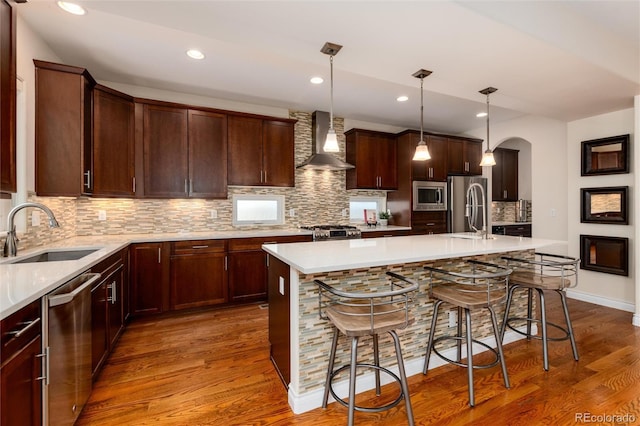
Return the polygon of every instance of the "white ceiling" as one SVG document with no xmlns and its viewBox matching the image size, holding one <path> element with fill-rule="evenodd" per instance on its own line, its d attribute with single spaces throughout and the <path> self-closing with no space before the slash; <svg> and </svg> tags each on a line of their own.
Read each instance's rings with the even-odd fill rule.
<svg viewBox="0 0 640 426">
<path fill-rule="evenodd" d="M 485 125 L 475 114 L 485 109 L 486 98 L 477 91 L 492 85 L 500 90 L 491 95 L 491 122 L 532 114 L 568 121 L 634 106 L 632 96 L 640 94 L 640 4 L 639 0 L 618 1 L 331 1 L 76 1 L 89 11 L 84 17 L 71 16 L 58 8 L 53 0 L 32 0 L 17 6 L 20 15 L 66 64 L 86 67 L 97 80 L 144 86 L 236 101 L 307 111 L 329 110 L 329 58 L 319 50 L 327 40 L 345 46 L 334 58 L 334 112 L 341 117 L 419 129 L 419 80 L 410 75 L 422 67 L 434 72 L 425 81 L 425 129 L 459 134 Z M 206 54 L 204 61 L 194 61 L 184 55 L 188 48 L 198 48 Z M 310 76 L 323 75 L 326 83 L 318 86 L 309 83 Z M 411 97 L 407 103 L 397 103 L 396 97 L 403 94 Z"/>
</svg>

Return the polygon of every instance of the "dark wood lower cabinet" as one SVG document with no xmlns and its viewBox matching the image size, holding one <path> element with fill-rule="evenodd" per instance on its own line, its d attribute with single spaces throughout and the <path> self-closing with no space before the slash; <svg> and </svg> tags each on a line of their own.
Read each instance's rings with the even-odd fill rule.
<svg viewBox="0 0 640 426">
<path fill-rule="evenodd" d="M 411 232 L 408 230 L 378 230 L 374 231 L 368 231 L 362 233 L 362 238 L 372 238 L 385 237 L 404 236 L 408 236 Z"/>
<path fill-rule="evenodd" d="M 205 240 L 203 241 L 183 241 L 173 243 L 171 258 L 171 277 L 170 308 L 174 310 L 221 304 L 228 301 L 227 274 L 226 240 Z"/>
<path fill-rule="evenodd" d="M 430 234 L 447 233 L 446 212 L 442 211 L 438 211 L 436 212 L 413 212 L 411 219 L 411 235 L 422 234 Z"/>
<path fill-rule="evenodd" d="M 130 304 L 131 314 L 135 316 L 161 313 L 169 309 L 169 253 L 170 243 L 140 243 L 131 245 L 130 250 L 131 272 L 130 276 L 131 286 L 131 299 Z"/>
<path fill-rule="evenodd" d="M 0 426 L 40 426 L 42 422 L 42 382 L 39 378 L 43 376 L 42 359 L 39 355 L 42 353 L 42 327 L 40 307 L 40 299 L 4 319 L 0 323 L 1 360 L 0 369 Z"/>
</svg>

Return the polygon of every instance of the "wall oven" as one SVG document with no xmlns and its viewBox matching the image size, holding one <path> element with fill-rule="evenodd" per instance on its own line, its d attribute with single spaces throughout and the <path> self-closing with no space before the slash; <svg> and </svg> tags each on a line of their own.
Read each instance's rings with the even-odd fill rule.
<svg viewBox="0 0 640 426">
<path fill-rule="evenodd" d="M 419 181 L 413 181 L 413 211 L 447 211 L 447 182 Z"/>
</svg>

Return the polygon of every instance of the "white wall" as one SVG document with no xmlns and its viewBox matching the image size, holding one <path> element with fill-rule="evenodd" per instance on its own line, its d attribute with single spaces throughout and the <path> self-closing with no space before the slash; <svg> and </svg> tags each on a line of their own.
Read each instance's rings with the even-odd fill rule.
<svg viewBox="0 0 640 426">
<path fill-rule="evenodd" d="M 632 173 L 597 176 L 581 176 L 581 141 L 626 134 L 631 134 L 630 143 L 632 154 L 634 145 L 634 108 L 596 116 L 571 122 L 567 124 L 568 178 L 568 189 L 569 211 L 568 219 L 569 253 L 578 257 L 580 252 L 579 242 L 580 234 L 621 237 L 628 237 L 630 241 L 630 276 L 626 277 L 585 270 L 580 271 L 579 286 L 571 292 L 571 296 L 633 312 L 635 303 L 635 286 L 634 277 L 636 273 L 634 260 L 634 233 L 636 228 L 634 201 L 634 173 L 633 160 L 630 169 Z M 630 225 L 590 224 L 580 223 L 580 188 L 603 187 L 609 186 L 630 186 Z"/>
<path fill-rule="evenodd" d="M 556 240 L 562 242 L 548 250 L 557 253 L 566 254 L 567 228 L 567 180 L 566 123 L 559 121 L 537 116 L 524 116 L 512 120 L 491 124 L 491 147 L 497 146 L 507 139 L 518 138 L 523 139 L 531 144 L 531 191 L 532 211 L 532 232 L 534 237 Z M 486 139 L 486 128 L 480 128 L 466 133 L 477 138 Z M 484 168 L 485 176 L 490 176 L 490 168 Z"/>
</svg>

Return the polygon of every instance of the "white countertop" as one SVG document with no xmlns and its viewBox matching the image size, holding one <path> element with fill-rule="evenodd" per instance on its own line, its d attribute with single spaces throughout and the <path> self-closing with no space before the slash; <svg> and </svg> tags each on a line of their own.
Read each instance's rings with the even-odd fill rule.
<svg viewBox="0 0 640 426">
<path fill-rule="evenodd" d="M 485 254 L 522 250 L 535 249 L 560 243 L 560 241 L 495 235 L 493 239 L 475 239 L 473 234 L 461 233 L 463 234 L 443 234 L 348 240 L 327 241 L 310 243 L 273 244 L 263 245 L 264 250 L 301 272 L 307 274 L 381 266 Z"/>
<path fill-rule="evenodd" d="M 84 272 L 104 259 L 132 243 L 217 239 L 264 237 L 303 235 L 311 235 L 311 231 L 299 230 L 243 230 L 208 232 L 192 232 L 145 234 L 133 234 L 114 236 L 97 236 L 77 237 L 56 242 L 45 247 L 30 250 L 20 251 L 17 257 L 9 258 L 0 258 L 0 319 L 3 319 L 25 306 L 52 291 L 69 280 Z M 7 263 L 47 251 L 69 249 L 76 249 L 99 248 L 99 250 L 78 260 L 19 264 Z"/>
</svg>

